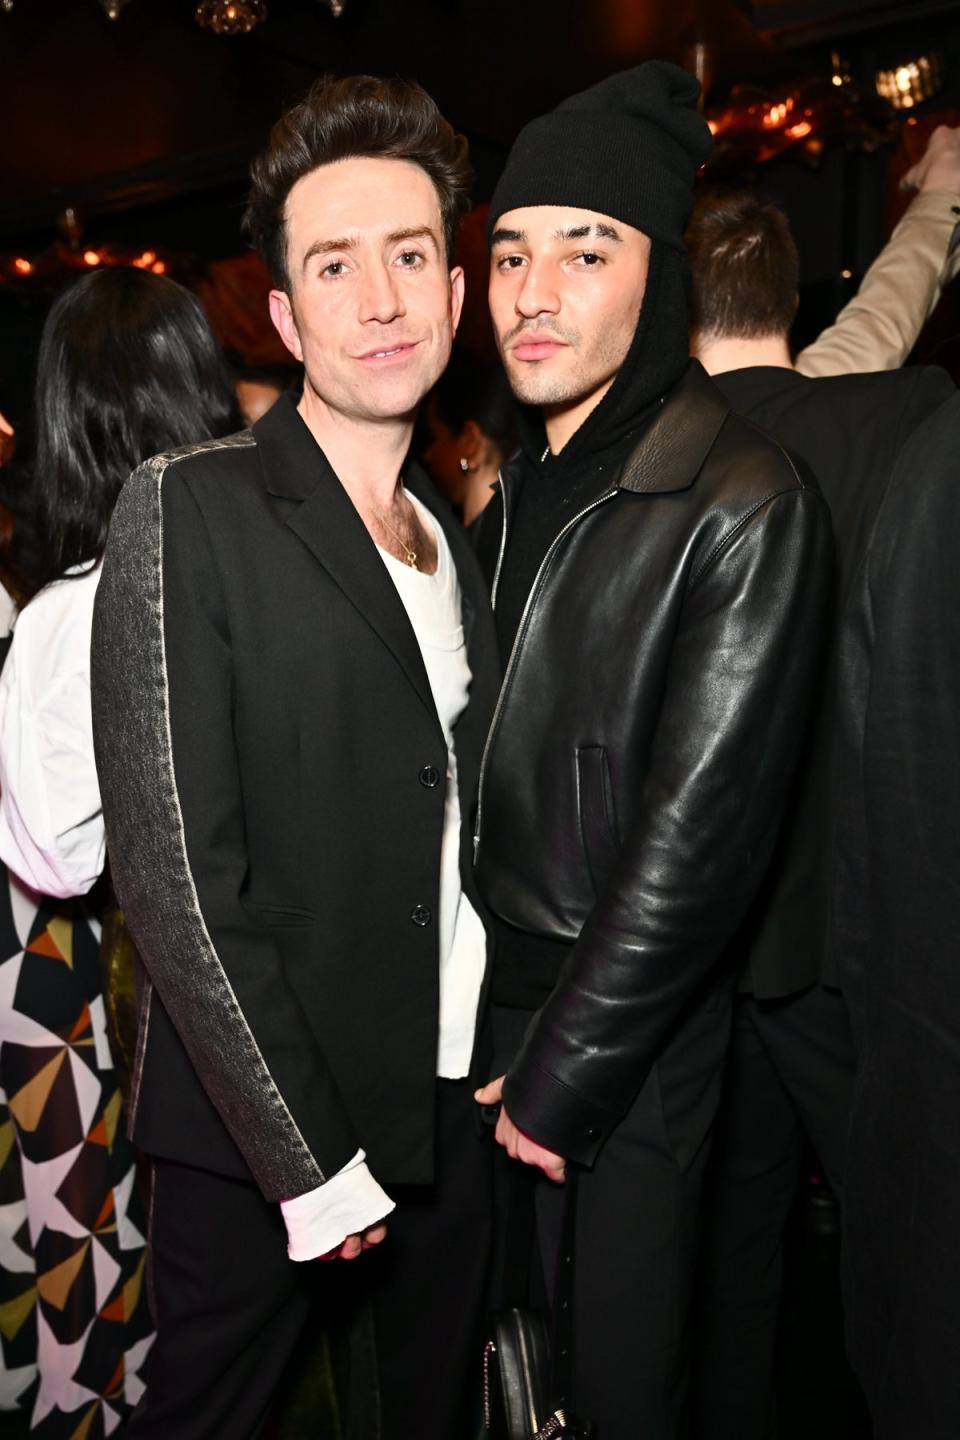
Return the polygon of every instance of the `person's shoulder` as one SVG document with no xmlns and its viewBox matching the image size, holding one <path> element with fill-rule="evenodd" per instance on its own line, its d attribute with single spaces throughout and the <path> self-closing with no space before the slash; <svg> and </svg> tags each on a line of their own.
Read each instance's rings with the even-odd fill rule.
<svg viewBox="0 0 960 1440">
<path fill-rule="evenodd" d="M 101 574 L 102 565 L 98 562 L 91 565 L 77 567 L 66 575 L 47 584 L 27 603 L 16 619 L 14 630 L 21 653 L 28 643 L 46 644 L 51 637 L 62 639 L 65 633 L 75 628 L 88 632 L 92 610 Z"/>
<path fill-rule="evenodd" d="M 188 486 L 235 483 L 236 477 L 256 470 L 256 440 L 250 428 L 229 435 L 165 451 L 143 462 L 130 478 L 140 484 L 175 481 Z"/>
<path fill-rule="evenodd" d="M 260 468 L 257 461 L 256 441 L 250 429 L 229 435 L 162 452 L 143 461 L 132 473 L 122 488 L 116 507 L 115 518 L 139 517 L 154 526 L 158 523 L 161 509 L 168 516 L 181 509 L 192 510 L 195 505 L 231 506 L 243 494 L 259 487 Z"/>
<path fill-rule="evenodd" d="M 814 401 L 818 397 L 827 397 L 847 403 L 860 402 L 866 405 L 906 402 L 919 395 L 932 396 L 939 403 L 957 390 L 947 372 L 936 365 L 916 365 L 888 371 L 876 371 L 819 377 L 800 377 L 806 394 Z"/>
<path fill-rule="evenodd" d="M 897 469 L 912 474 L 920 472 L 925 476 L 936 476 L 941 483 L 945 483 L 954 497 L 960 495 L 960 489 L 956 477 L 956 458 L 960 445 L 960 391 L 954 387 L 948 396 L 919 422 L 900 452 Z"/>
<path fill-rule="evenodd" d="M 758 423 L 731 410 L 715 444 L 712 459 L 718 481 L 727 495 L 741 506 L 763 503 L 782 494 L 795 495 L 810 492 L 817 502 L 821 498 L 819 488 L 807 464 Z"/>
</svg>

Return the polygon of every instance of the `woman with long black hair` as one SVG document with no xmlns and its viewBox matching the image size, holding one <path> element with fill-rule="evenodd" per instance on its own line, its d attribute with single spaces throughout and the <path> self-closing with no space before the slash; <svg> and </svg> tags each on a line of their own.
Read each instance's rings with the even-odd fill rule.
<svg viewBox="0 0 960 1440">
<path fill-rule="evenodd" d="M 16 621 L 14 639 L 0 682 L 0 857 L 10 870 L 10 887 L 0 886 L 0 1051 L 0 1078 L 12 1123 L 0 1126 L 0 1208 L 0 1268 L 0 1404 L 33 1404 L 32 1427 L 44 1435 L 111 1434 L 143 1390 L 139 1370 L 151 1340 L 144 1285 L 144 1232 L 138 1209 L 133 1151 L 125 1137 L 117 1072 L 108 1042 L 99 953 L 100 910 L 94 889 L 105 865 L 104 836 L 92 743 L 89 666 L 92 611 L 111 514 L 123 483 L 138 463 L 157 452 L 209 440 L 237 427 L 232 387 L 197 299 L 170 280 L 136 269 L 108 269 L 87 275 L 58 298 L 47 319 L 40 347 L 30 454 L 6 473 L 5 491 L 16 517 L 16 570 L 33 596 Z M 23 1203 L 10 1200 L 21 1171 Z"/>
</svg>

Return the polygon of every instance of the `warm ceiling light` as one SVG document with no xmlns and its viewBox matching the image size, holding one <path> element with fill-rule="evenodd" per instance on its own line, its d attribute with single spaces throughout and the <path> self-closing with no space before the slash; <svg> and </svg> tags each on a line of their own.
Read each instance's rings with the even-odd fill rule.
<svg viewBox="0 0 960 1440">
<path fill-rule="evenodd" d="M 100 264 L 101 256 L 96 250 L 89 249 L 83 252 L 83 260 L 89 267 L 94 267 Z"/>
<path fill-rule="evenodd" d="M 14 260 L 14 267 L 19 274 L 24 275 L 28 275 L 32 273 L 34 268 L 31 262 L 27 258 L 19 257 Z"/>
<path fill-rule="evenodd" d="M 936 51 L 926 55 L 920 56 L 889 69 L 878 71 L 875 77 L 875 86 L 878 94 L 896 109 L 903 110 L 911 109 L 935 95 L 941 86 L 942 69 L 940 56 Z"/>
<path fill-rule="evenodd" d="M 219 34 L 234 35 L 247 33 L 267 18 L 267 6 L 264 0 L 200 0 L 196 7 L 195 18 L 200 25 Z"/>
</svg>

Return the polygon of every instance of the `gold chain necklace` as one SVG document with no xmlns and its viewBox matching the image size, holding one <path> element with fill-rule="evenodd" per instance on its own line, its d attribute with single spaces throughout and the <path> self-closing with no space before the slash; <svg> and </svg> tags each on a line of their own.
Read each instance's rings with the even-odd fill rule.
<svg viewBox="0 0 960 1440">
<path fill-rule="evenodd" d="M 418 553 L 408 545 L 383 515 L 378 515 L 379 521 L 393 536 L 404 553 L 405 563 L 413 569 L 419 571 Z"/>
</svg>

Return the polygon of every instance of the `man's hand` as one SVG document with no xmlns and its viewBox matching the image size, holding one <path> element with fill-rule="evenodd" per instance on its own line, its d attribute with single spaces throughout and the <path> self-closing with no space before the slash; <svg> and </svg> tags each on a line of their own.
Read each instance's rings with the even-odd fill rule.
<svg viewBox="0 0 960 1440">
<path fill-rule="evenodd" d="M 542 1146 L 519 1130 L 510 1118 L 502 1102 L 502 1089 L 505 1076 L 501 1076 L 475 1092 L 474 1098 L 480 1105 L 493 1106 L 499 1103 L 501 1108 L 495 1133 L 495 1140 L 507 1150 L 509 1156 L 526 1164 L 539 1167 L 547 1178 L 558 1185 L 565 1181 L 566 1161 L 562 1156 Z"/>
<path fill-rule="evenodd" d="M 920 191 L 931 190 L 943 190 L 960 194 L 960 128 L 941 125 L 932 132 L 923 156 L 903 177 L 900 188 Z"/>
<path fill-rule="evenodd" d="M 317 1258 L 323 1261 L 339 1259 L 353 1260 L 364 1251 L 382 1242 L 387 1233 L 386 1223 L 381 1221 L 358 1234 L 351 1234 L 336 1248 Z"/>
</svg>

